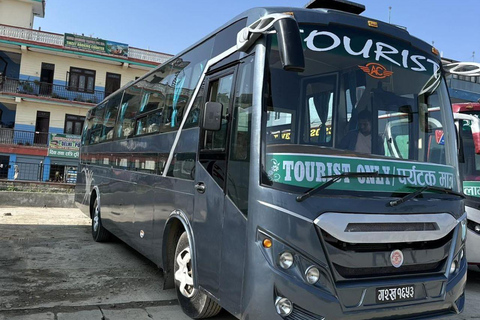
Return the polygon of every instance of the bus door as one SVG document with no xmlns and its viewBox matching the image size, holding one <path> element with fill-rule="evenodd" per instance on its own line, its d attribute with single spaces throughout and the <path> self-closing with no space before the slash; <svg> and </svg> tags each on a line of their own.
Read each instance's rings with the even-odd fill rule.
<svg viewBox="0 0 480 320">
<path fill-rule="evenodd" d="M 195 192 L 193 225 L 197 264 L 197 277 L 199 286 L 218 297 L 219 292 L 222 239 L 222 230 L 223 226 L 225 198 L 228 130 L 229 123 L 227 118 L 232 103 L 235 68 L 231 68 L 207 78 L 207 101 L 223 103 L 222 124 L 220 131 L 212 131 L 202 130 L 200 136 L 198 161 L 195 174 Z"/>
</svg>

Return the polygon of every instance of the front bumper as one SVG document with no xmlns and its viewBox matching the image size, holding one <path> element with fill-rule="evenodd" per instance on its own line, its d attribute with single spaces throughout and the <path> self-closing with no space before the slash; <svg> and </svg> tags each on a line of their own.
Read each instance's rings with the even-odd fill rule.
<svg viewBox="0 0 480 320">
<path fill-rule="evenodd" d="M 270 306 L 262 311 L 268 312 L 260 317 L 250 314 L 250 319 L 282 319 L 275 311 L 274 303 L 275 297 L 280 296 L 287 298 L 294 304 L 293 313 L 283 319 L 292 320 L 305 320 L 334 319 L 338 320 L 377 319 L 430 319 L 463 312 L 465 298 L 464 293 L 466 281 L 467 267 L 466 259 L 463 259 L 460 267 L 456 274 L 448 279 L 442 277 L 417 279 L 411 278 L 388 282 L 372 281 L 337 286 L 337 293 L 333 294 L 299 281 L 294 281 L 289 277 L 274 270 L 272 278 L 268 285 L 271 291 L 270 295 L 255 296 L 257 303 L 262 301 L 261 305 Z M 375 303 L 375 289 L 378 287 L 403 285 L 401 284 L 416 285 L 416 298 L 412 301 L 398 302 L 380 305 Z"/>
</svg>

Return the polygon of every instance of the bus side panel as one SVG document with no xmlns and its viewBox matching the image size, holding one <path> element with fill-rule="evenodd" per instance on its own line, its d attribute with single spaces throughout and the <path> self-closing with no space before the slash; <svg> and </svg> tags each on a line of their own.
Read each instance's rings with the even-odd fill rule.
<svg viewBox="0 0 480 320">
<path fill-rule="evenodd" d="M 158 265 L 161 265 L 162 251 L 161 253 L 163 234 L 165 224 L 173 210 L 180 210 L 186 214 L 193 212 L 193 181 L 182 180 L 152 176 L 134 177 L 138 183 L 136 187 L 135 198 L 131 200 L 135 205 L 134 220 L 132 226 L 132 231 L 131 236 L 132 246 Z M 144 230 L 144 239 L 140 237 L 140 230 Z"/>
<path fill-rule="evenodd" d="M 80 163 L 79 165 L 76 184 L 75 189 L 75 203 L 78 208 L 86 215 L 90 218 L 89 206 L 90 190 L 86 190 L 86 166 Z"/>
<path fill-rule="evenodd" d="M 198 143 L 199 137 L 199 127 L 183 130 L 177 145 L 171 165 L 165 178 L 161 177 L 156 178 L 155 183 L 148 184 L 154 187 L 154 194 L 147 200 L 146 196 L 144 201 L 151 201 L 153 204 L 153 239 L 151 248 L 148 257 L 158 265 L 162 264 L 162 252 L 161 252 L 164 228 L 166 222 L 174 210 L 180 210 L 186 215 L 189 221 L 193 221 L 194 189 L 195 160 L 197 156 Z M 172 142 L 173 145 L 174 132 L 169 135 Z M 136 200 L 140 202 L 140 197 Z"/>
</svg>

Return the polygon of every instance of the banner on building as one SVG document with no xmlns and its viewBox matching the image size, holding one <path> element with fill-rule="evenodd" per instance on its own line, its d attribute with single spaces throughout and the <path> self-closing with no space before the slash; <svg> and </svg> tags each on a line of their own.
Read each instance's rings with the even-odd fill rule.
<svg viewBox="0 0 480 320">
<path fill-rule="evenodd" d="M 48 155 L 52 157 L 58 157 L 75 159 L 79 159 L 79 152 L 81 140 L 81 136 L 76 135 L 64 134 L 58 134 L 50 133 L 50 139 L 48 151 Z"/>
<path fill-rule="evenodd" d="M 128 57 L 128 44 L 120 43 L 101 39 L 83 36 L 66 33 L 64 39 L 64 46 L 66 47 L 89 51 L 99 53 L 103 53 L 121 56 Z"/>
</svg>

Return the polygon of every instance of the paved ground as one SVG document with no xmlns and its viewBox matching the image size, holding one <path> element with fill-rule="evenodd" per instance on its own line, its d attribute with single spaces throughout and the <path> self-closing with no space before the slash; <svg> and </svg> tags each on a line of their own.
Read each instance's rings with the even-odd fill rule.
<svg viewBox="0 0 480 320">
<path fill-rule="evenodd" d="M 177 303 L 174 290 L 162 290 L 162 275 L 155 265 L 119 241 L 101 244 L 95 242 L 91 239 L 90 222 L 78 209 L 36 208 L 0 208 L 0 320 L 97 320 L 143 319 L 178 320 L 191 319 L 183 315 Z M 234 316 L 224 313 L 212 319 L 219 320 L 234 320 Z"/>
<path fill-rule="evenodd" d="M 99 244 L 91 240 L 89 219 L 76 209 L 14 208 L 0 208 L 0 320 L 121 320 L 125 319 L 146 320 L 189 320 L 181 311 L 177 303 L 174 290 L 161 290 L 162 277 L 156 266 L 121 242 Z M 449 320 L 472 319 L 480 319 L 480 269 L 470 269 L 467 287 L 467 306 L 464 314 L 448 318 Z M 232 320 L 236 318 L 224 312 L 211 320 Z"/>
</svg>

